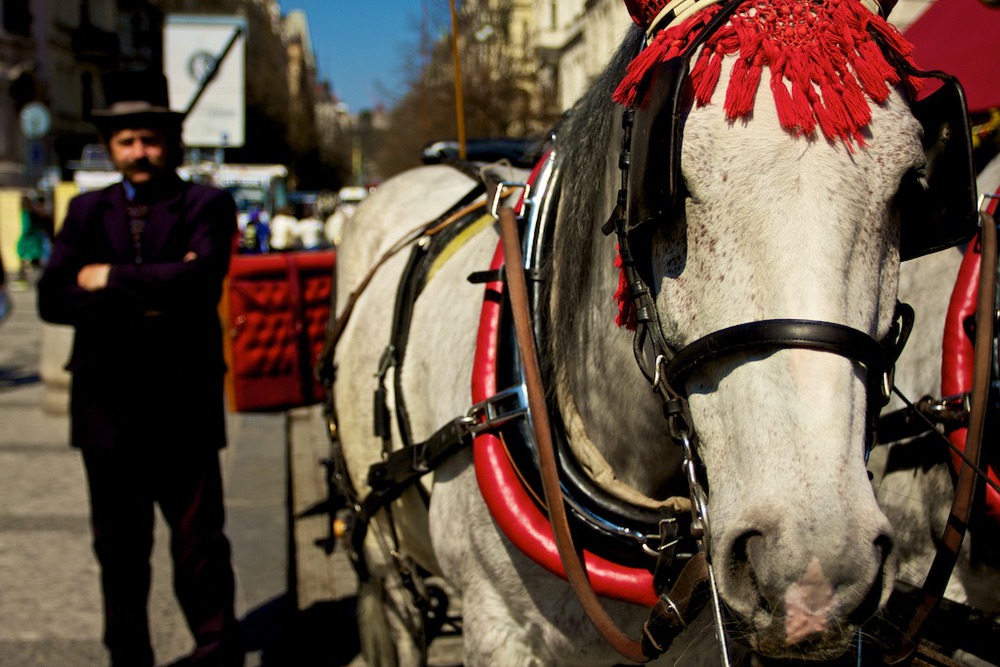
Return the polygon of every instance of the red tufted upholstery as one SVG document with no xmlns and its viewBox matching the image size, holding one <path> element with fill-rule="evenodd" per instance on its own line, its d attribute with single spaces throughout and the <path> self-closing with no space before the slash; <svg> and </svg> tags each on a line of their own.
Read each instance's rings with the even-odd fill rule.
<svg viewBox="0 0 1000 667">
<path fill-rule="evenodd" d="M 333 269 L 335 252 L 331 251 L 298 252 L 234 256 L 227 281 L 226 338 L 230 372 L 230 406 L 237 411 L 255 411 L 278 410 L 317 403 L 324 398 L 322 387 L 313 378 L 312 369 L 323 345 L 330 310 Z"/>
</svg>

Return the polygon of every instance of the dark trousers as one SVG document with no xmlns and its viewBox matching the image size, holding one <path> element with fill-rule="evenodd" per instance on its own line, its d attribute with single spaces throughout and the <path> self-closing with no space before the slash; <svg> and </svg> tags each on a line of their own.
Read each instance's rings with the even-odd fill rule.
<svg viewBox="0 0 1000 667">
<path fill-rule="evenodd" d="M 170 530 L 170 545 L 174 569 L 174 591 L 197 644 L 189 659 L 191 665 L 243 665 L 243 651 L 234 610 L 235 587 L 230 545 L 223 531 L 225 518 L 218 451 L 191 451 L 154 447 L 139 452 L 87 449 L 82 452 L 90 489 L 94 548 L 100 565 L 105 611 L 105 640 L 114 667 L 145 667 L 153 664 L 147 607 L 151 578 L 151 559 L 154 525 L 154 504 L 158 504 Z"/>
</svg>

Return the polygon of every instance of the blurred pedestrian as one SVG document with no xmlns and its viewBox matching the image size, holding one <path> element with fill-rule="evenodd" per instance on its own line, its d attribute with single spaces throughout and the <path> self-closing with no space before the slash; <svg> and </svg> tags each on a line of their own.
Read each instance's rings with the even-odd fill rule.
<svg viewBox="0 0 1000 667">
<path fill-rule="evenodd" d="M 217 309 L 236 231 L 234 200 L 221 190 L 180 180 L 175 171 L 182 161 L 181 114 L 169 110 L 167 81 L 160 72 L 116 72 L 105 79 L 104 93 L 109 106 L 92 114 L 123 182 L 73 198 L 39 287 L 39 310 L 43 320 L 75 326 L 74 346 L 67 368 L 71 373 L 71 444 L 82 451 L 90 492 L 93 545 L 100 565 L 105 617 L 104 640 L 115 666 L 149 667 L 154 664 L 147 607 L 150 586 L 155 504 L 169 525 L 175 593 L 197 644 L 193 652 L 175 665 L 231 667 L 244 664 L 242 642 L 234 608 L 235 583 L 229 542 L 224 533 L 224 509 L 218 450 L 225 446 L 222 334 Z"/>
<path fill-rule="evenodd" d="M 51 242 L 43 220 L 43 214 L 28 195 L 23 195 L 21 201 L 21 232 L 17 242 L 17 252 L 20 262 L 17 278 L 14 285 L 19 289 L 25 289 L 28 284 L 28 274 L 29 268 L 35 273 L 40 272 L 43 264 L 48 258 Z"/>
<path fill-rule="evenodd" d="M 273 250 L 292 250 L 298 247 L 298 241 L 297 230 L 298 220 L 293 213 L 294 209 L 290 206 L 281 207 L 270 222 L 270 248 Z"/>
<path fill-rule="evenodd" d="M 324 223 L 312 209 L 303 218 L 299 220 L 296 229 L 300 247 L 305 250 L 315 250 L 330 247 L 325 235 L 325 227 Z"/>
<path fill-rule="evenodd" d="M 325 226 L 325 234 L 327 239 L 331 245 L 336 246 L 341 244 L 344 227 L 353 215 L 356 205 L 349 202 L 343 202 L 337 206 L 331 215 L 327 218 Z"/>
<path fill-rule="evenodd" d="M 246 219 L 240 231 L 240 250 L 242 253 L 255 254 L 268 251 L 268 242 L 269 232 L 266 225 L 262 219 L 260 205 L 254 205 L 250 211 L 246 214 Z"/>
<path fill-rule="evenodd" d="M 257 234 L 259 241 L 260 252 L 265 253 L 270 252 L 270 218 L 267 212 L 260 206 L 256 204 L 255 209 L 257 216 L 256 220 L 257 228 Z"/>
</svg>

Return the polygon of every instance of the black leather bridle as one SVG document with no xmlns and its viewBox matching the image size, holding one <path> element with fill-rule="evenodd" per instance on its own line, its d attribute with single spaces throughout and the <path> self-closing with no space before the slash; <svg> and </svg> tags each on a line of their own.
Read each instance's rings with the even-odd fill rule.
<svg viewBox="0 0 1000 667">
<path fill-rule="evenodd" d="M 769 319 L 737 325 L 716 331 L 694 341 L 676 352 L 661 373 L 665 384 L 671 388 L 684 387 L 687 378 L 708 362 L 735 354 L 750 351 L 765 351 L 786 348 L 798 348 L 830 352 L 844 357 L 862 366 L 866 371 L 868 411 L 866 442 L 866 455 L 873 445 L 878 414 L 888 401 L 892 386 L 892 369 L 902 350 L 913 322 L 913 311 L 909 305 L 900 303 L 897 307 L 896 318 L 888 335 L 880 342 L 867 334 L 851 327 L 831 322 L 794 319 Z"/>
<path fill-rule="evenodd" d="M 684 380 L 705 362 L 742 352 L 798 348 L 821 350 L 838 354 L 863 366 L 867 371 L 868 423 L 865 454 L 873 446 L 878 413 L 890 397 L 893 369 L 912 327 L 913 313 L 909 306 L 899 303 L 890 332 L 879 342 L 866 333 L 836 323 L 811 320 L 768 320 L 751 322 L 708 334 L 677 351 L 666 340 L 655 306 L 649 249 L 650 230 L 668 225 L 677 217 L 683 189 L 680 162 L 685 92 L 691 58 L 742 4 L 744 0 L 725 0 L 699 33 L 690 40 L 682 54 L 657 65 L 640 92 L 636 107 L 624 111 L 622 152 L 619 160 L 622 176 L 617 205 L 603 231 L 616 233 L 632 300 L 636 307 L 635 355 L 643 372 L 668 404 L 671 422 L 681 415 L 690 422 L 684 402 Z M 918 71 L 872 34 L 888 59 L 906 76 L 938 79 L 944 85 L 924 100 L 912 102 L 913 112 L 922 125 L 927 159 L 925 183 L 911 174 L 903 181 L 901 207 L 901 258 L 907 259 L 969 241 L 978 227 L 971 143 L 964 94 L 956 79 L 938 71 Z M 650 371 L 644 350 L 647 338 L 653 347 L 654 368 Z M 654 182 L 645 177 L 652 171 L 659 175 Z"/>
<path fill-rule="evenodd" d="M 832 352 L 855 362 L 866 370 L 868 412 L 865 451 L 866 458 L 873 445 L 878 414 L 889 399 L 892 387 L 893 369 L 911 331 L 914 317 L 912 307 L 898 302 L 892 327 L 881 341 L 860 330 L 835 322 L 801 319 L 767 319 L 740 324 L 710 333 L 678 349 L 668 342 L 655 303 L 655 294 L 647 283 L 647 271 L 638 270 L 631 245 L 633 238 L 629 231 L 628 214 L 630 166 L 627 156 L 620 160 L 622 182 L 617 204 L 603 232 L 617 235 L 622 265 L 629 287 L 629 294 L 635 305 L 636 331 L 633 348 L 639 367 L 663 400 L 672 436 L 678 440 L 682 433 L 693 439 L 694 430 L 687 404 L 685 381 L 706 363 L 749 351 L 765 352 L 793 348 Z M 623 117 L 623 154 L 631 153 L 633 110 L 625 110 Z M 651 347 L 653 362 L 650 369 L 646 348 L 647 340 Z"/>
</svg>

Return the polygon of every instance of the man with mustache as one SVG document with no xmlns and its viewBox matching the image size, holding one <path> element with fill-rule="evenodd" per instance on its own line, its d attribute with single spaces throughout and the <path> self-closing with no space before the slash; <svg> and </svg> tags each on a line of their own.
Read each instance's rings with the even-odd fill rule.
<svg viewBox="0 0 1000 667">
<path fill-rule="evenodd" d="M 71 373 L 71 444 L 81 450 L 90 490 L 93 545 L 100 565 L 105 617 L 104 639 L 114 667 L 151 667 L 154 663 L 147 609 L 150 584 L 155 505 L 159 507 L 169 527 L 176 595 L 196 641 L 195 652 L 174 664 L 227 667 L 243 665 L 244 653 L 234 606 L 234 580 L 229 542 L 224 533 L 224 507 L 218 450 L 226 445 L 223 393 L 224 366 L 218 305 L 237 228 L 233 198 L 219 189 L 184 182 L 174 171 L 182 163 L 182 114 L 169 110 L 166 78 L 158 72 L 119 72 L 105 79 L 106 108 L 92 113 L 115 167 L 123 176 L 121 183 L 73 198 L 38 290 L 39 313 L 44 320 L 75 326 L 74 346 L 67 368 Z"/>
</svg>

